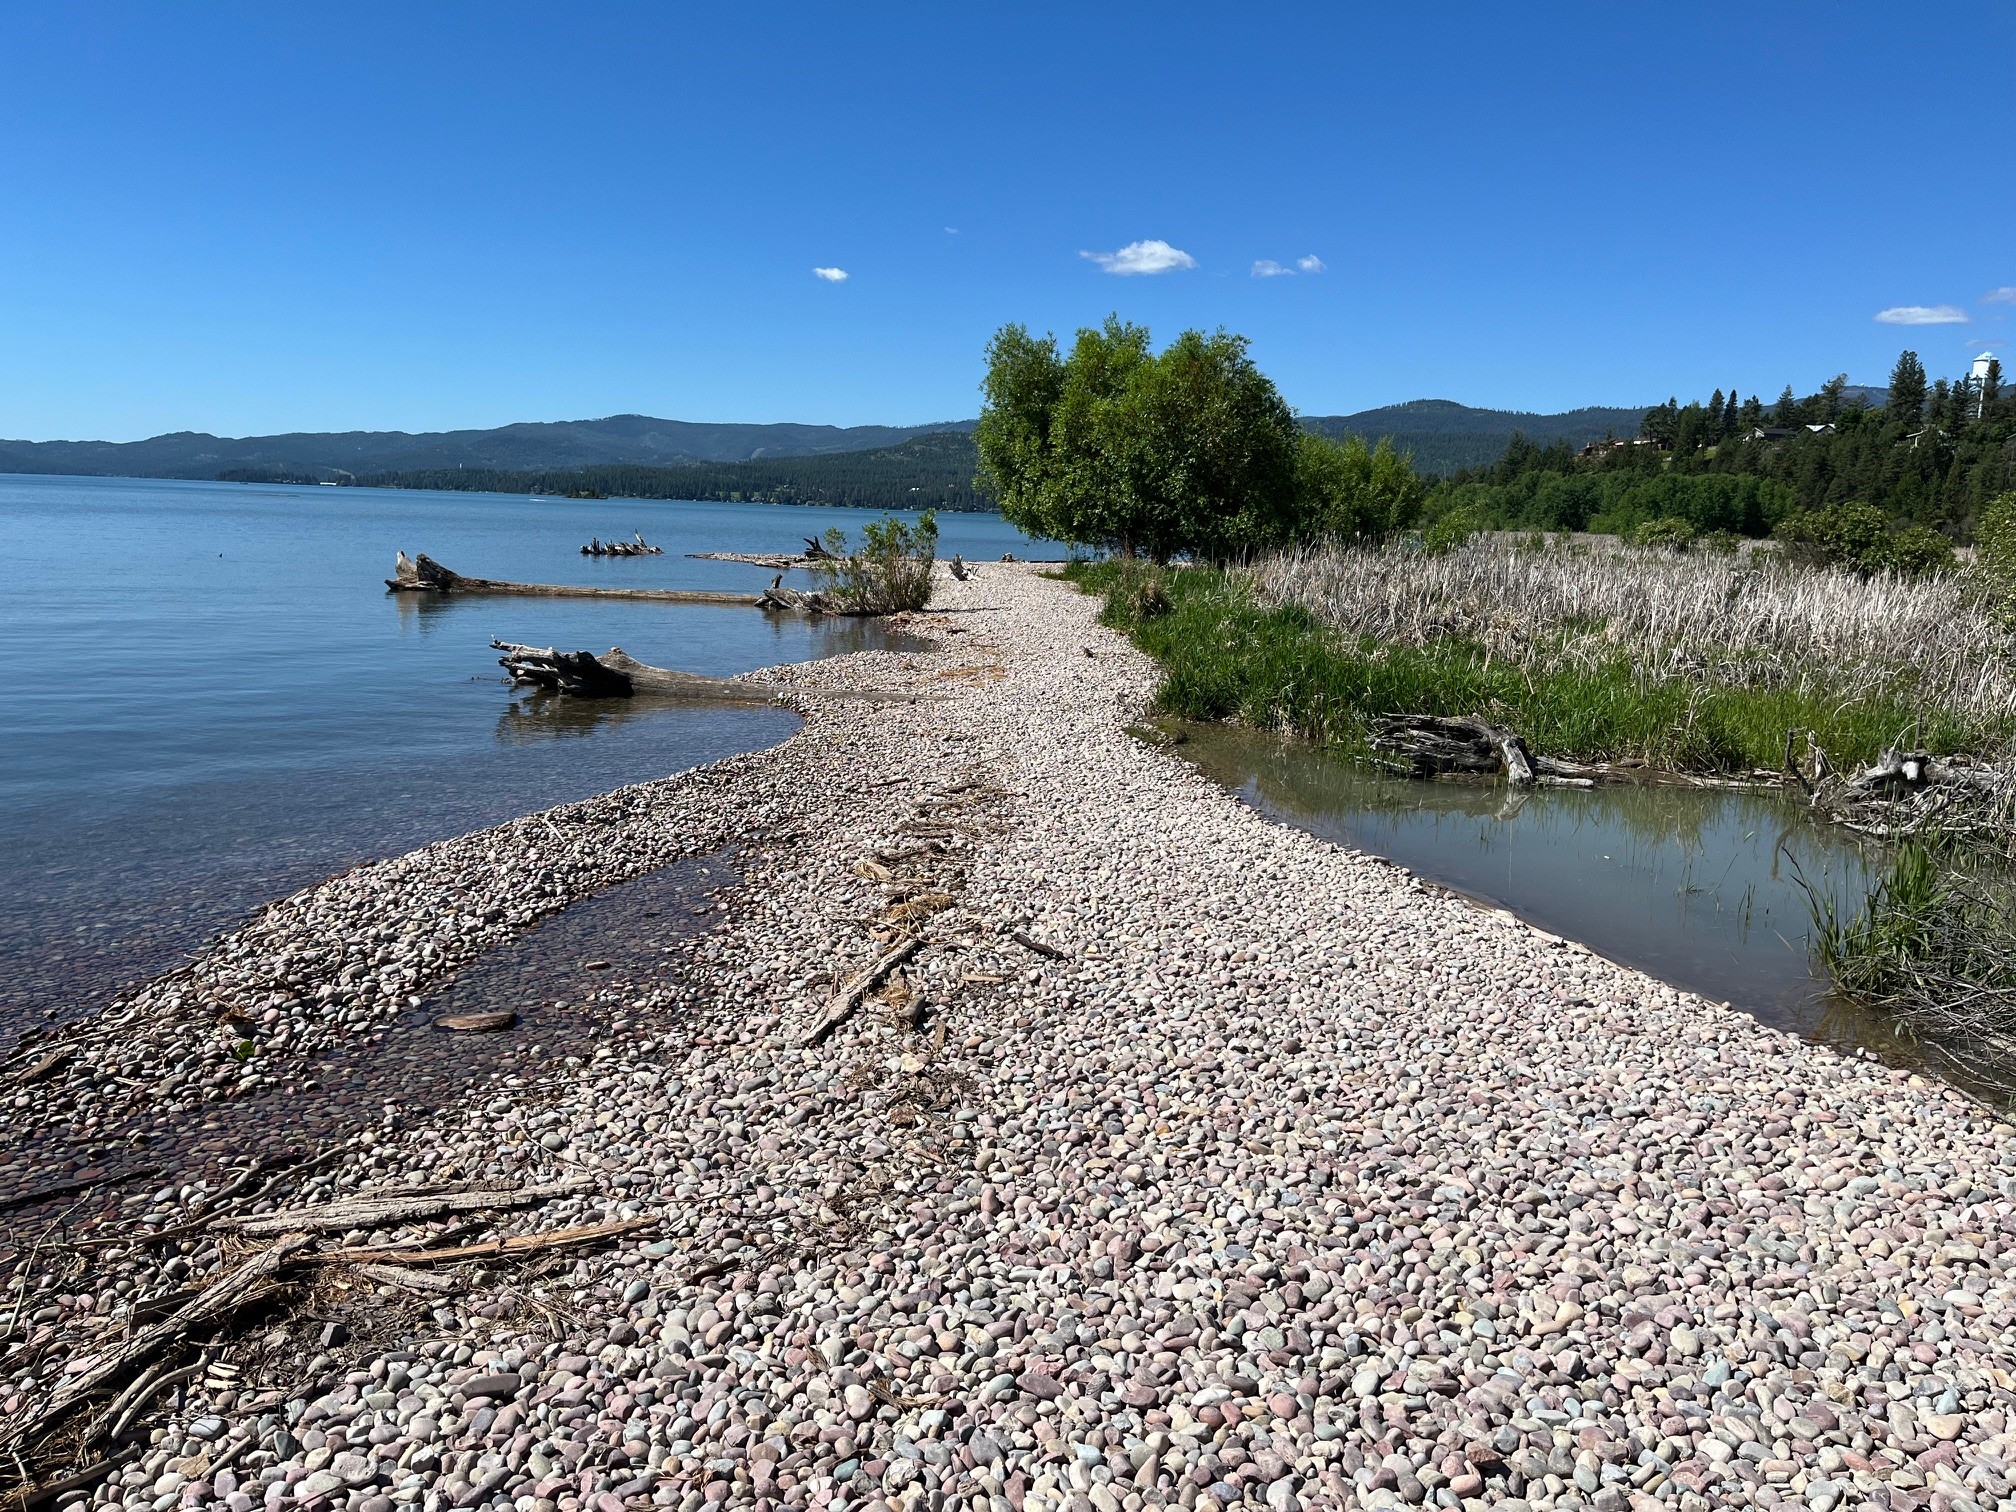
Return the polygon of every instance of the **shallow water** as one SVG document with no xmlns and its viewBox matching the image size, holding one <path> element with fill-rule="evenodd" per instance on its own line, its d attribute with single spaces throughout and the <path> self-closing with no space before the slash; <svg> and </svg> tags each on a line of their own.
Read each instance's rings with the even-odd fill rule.
<svg viewBox="0 0 2016 1512">
<path fill-rule="evenodd" d="M 1633 786 L 1537 790 L 1520 797 L 1501 787 L 1385 778 L 1305 745 L 1222 726 L 1185 726 L 1179 752 L 1262 813 L 1344 845 L 1393 860 L 1423 878 L 1504 908 L 1549 932 L 1585 944 L 1601 955 L 1750 1013 L 1769 1025 L 1847 1049 L 1870 1047 L 1896 1063 L 1918 1064 L 1919 1052 L 1897 1039 L 1887 1019 L 1830 997 L 1810 953 L 1811 911 L 1808 890 L 1852 909 L 1879 874 L 1883 855 L 1843 832 L 1817 826 L 1791 801 L 1766 793 Z"/>
<path fill-rule="evenodd" d="M 512 691 L 497 668 L 490 638 L 600 650 L 617 643 L 647 662 L 718 675 L 890 643 L 872 624 L 765 616 L 749 609 L 526 598 L 421 601 L 384 590 L 396 550 L 424 551 L 463 573 L 519 580 L 755 591 L 773 574 L 739 564 L 687 560 L 685 551 L 790 551 L 834 524 L 853 534 L 872 511 L 653 501 L 545 501 L 519 496 L 0 475 L 0 640 L 10 655 L 0 734 L 0 1047 L 26 1022 L 90 1011 L 123 986 L 148 979 L 262 902 L 357 864 L 526 812 L 775 743 L 796 726 L 784 710 L 571 704 Z M 997 516 L 942 516 L 940 549 L 983 560 L 1030 544 Z M 666 550 L 659 558 L 586 559 L 579 545 L 639 530 Z"/>
</svg>

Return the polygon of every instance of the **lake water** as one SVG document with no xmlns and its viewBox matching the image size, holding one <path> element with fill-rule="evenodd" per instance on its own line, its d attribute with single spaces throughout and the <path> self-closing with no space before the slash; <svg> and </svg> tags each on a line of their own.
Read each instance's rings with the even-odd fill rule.
<svg viewBox="0 0 2016 1512">
<path fill-rule="evenodd" d="M 872 623 L 767 616 L 750 609 L 526 598 L 424 599 L 385 591 L 396 550 L 421 551 L 466 574 L 513 580 L 756 591 L 773 576 L 760 568 L 685 559 L 690 551 L 788 552 L 835 524 L 853 535 L 876 511 L 655 501 L 539 501 L 523 496 L 0 475 L 0 643 L 8 651 L 0 745 L 0 1050 L 26 1022 L 90 1011 L 123 986 L 147 980 L 261 903 L 353 865 L 527 812 L 777 742 L 796 726 L 787 711 L 569 702 L 514 691 L 501 678 L 490 638 L 599 651 L 617 643 L 644 661 L 717 676 L 889 643 Z M 984 561 L 1031 545 L 996 515 L 940 515 L 941 551 Z M 626 560 L 581 557 L 579 545 L 641 531 L 666 554 Z"/>
<path fill-rule="evenodd" d="M 1808 887 L 1850 912 L 1865 897 L 1882 864 L 1882 852 L 1811 821 L 1796 803 L 1769 793 L 1628 786 L 1588 790 L 1545 788 L 1515 796 L 1502 787 L 1386 778 L 1302 744 L 1223 726 L 1183 726 L 1179 752 L 1259 811 L 1329 839 L 1397 862 L 1423 878 L 1504 908 L 1540 927 L 1666 981 L 1748 1011 L 1767 1024 L 1844 1048 L 1871 1047 L 1892 1059 L 1920 1065 L 1923 1051 L 1898 1041 L 1888 1020 L 1830 996 L 1810 954 L 1811 914 Z"/>
</svg>

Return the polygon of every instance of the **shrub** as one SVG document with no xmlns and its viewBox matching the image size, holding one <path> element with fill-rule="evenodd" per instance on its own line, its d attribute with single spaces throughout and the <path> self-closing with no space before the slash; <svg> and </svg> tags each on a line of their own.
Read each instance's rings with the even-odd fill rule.
<svg viewBox="0 0 2016 1512">
<path fill-rule="evenodd" d="M 926 510 L 914 525 L 892 516 L 863 526 L 861 549 L 849 551 L 844 533 L 836 528 L 828 531 L 824 540 L 831 558 L 815 565 L 830 591 L 840 599 L 847 612 L 859 614 L 885 614 L 924 608 L 931 597 L 937 533 L 934 513 Z"/>
<path fill-rule="evenodd" d="M 1866 502 L 1849 501 L 1797 514 L 1782 523 L 1776 533 L 1791 560 L 1802 565 L 1841 568 L 1867 577 L 1886 570 L 1910 577 L 1951 565 L 1951 545 L 1941 533 L 1916 524 L 1895 528 L 1882 510 Z"/>
<path fill-rule="evenodd" d="M 1716 530 L 1697 537 L 1694 543 L 1695 549 L 1719 556 L 1735 556 L 1742 550 L 1743 537 L 1731 531 Z"/>
<path fill-rule="evenodd" d="M 2000 495 L 1984 504 L 1975 522 L 1975 537 L 1980 577 L 1986 588 L 1992 612 L 2006 628 L 2016 629 L 2016 491 Z"/>
<path fill-rule="evenodd" d="M 1422 537 L 1423 544 L 1430 555 L 1444 555 L 1460 547 L 1486 527 L 1487 522 L 1480 511 L 1468 505 L 1459 505 L 1446 511 L 1425 527 Z"/>
<path fill-rule="evenodd" d="M 1694 528 L 1687 519 L 1669 516 L 1645 522 L 1635 527 L 1628 538 L 1632 544 L 1640 547 L 1685 550 L 1695 538 Z"/>
<path fill-rule="evenodd" d="M 1347 539 L 1379 538 L 1414 525 L 1427 484 L 1413 469 L 1408 459 L 1395 451 L 1388 439 L 1369 448 L 1361 437 L 1350 435 L 1341 442 L 1306 432 L 1300 438 L 1296 472 L 1297 530 L 1303 537 L 1326 536 Z"/>
</svg>

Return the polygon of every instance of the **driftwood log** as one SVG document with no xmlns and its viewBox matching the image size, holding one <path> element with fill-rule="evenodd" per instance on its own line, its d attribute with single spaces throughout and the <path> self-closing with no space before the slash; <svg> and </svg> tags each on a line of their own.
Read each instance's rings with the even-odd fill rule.
<svg viewBox="0 0 2016 1512">
<path fill-rule="evenodd" d="M 595 1183 L 585 1177 L 558 1183 L 509 1189 L 484 1189 L 457 1191 L 379 1192 L 348 1198 L 313 1207 L 221 1221 L 213 1226 L 255 1237 L 285 1234 L 371 1229 L 452 1214 L 499 1211 L 591 1190 Z"/>
<path fill-rule="evenodd" d="M 397 554 L 394 577 L 385 581 L 389 590 L 405 593 L 603 598 L 662 603 L 756 607 L 768 611 L 816 615 L 853 613 L 836 596 L 819 591 L 802 591 L 783 586 L 780 573 L 767 590 L 756 594 L 707 590 L 623 589 L 569 585 L 533 584 L 471 577 L 451 571 L 423 553 L 409 557 L 402 551 Z"/>
<path fill-rule="evenodd" d="M 454 572 L 422 553 L 410 558 L 402 550 L 397 557 L 394 577 L 384 581 L 392 592 L 447 594 L 606 598 L 650 602 L 760 607 L 763 595 L 695 590 L 649 589 L 621 589 L 566 585 L 532 584 L 472 577 Z"/>
<path fill-rule="evenodd" d="M 98 1354 L 87 1369 L 68 1377 L 35 1408 L 22 1413 L 0 1430 L 0 1447 L 18 1447 L 42 1435 L 95 1392 L 128 1369 L 185 1340 L 193 1330 L 230 1315 L 266 1288 L 310 1241 L 305 1234 L 291 1234 L 214 1282 L 175 1313 Z"/>
<path fill-rule="evenodd" d="M 1521 736 L 1478 718 L 1402 715 L 1384 719 L 1370 741 L 1372 748 L 1394 759 L 1416 778 L 1451 776 L 1496 777 L 1502 774 L 1510 786 L 1529 787 L 1536 783 L 1535 764 Z"/>
<path fill-rule="evenodd" d="M 728 704 L 769 706 L 777 702 L 777 695 L 758 686 L 652 666 L 633 658 L 617 646 L 600 656 L 584 651 L 562 651 L 494 640 L 491 647 L 504 653 L 498 660 L 516 682 L 575 696 L 594 698 L 649 696 Z"/>
</svg>

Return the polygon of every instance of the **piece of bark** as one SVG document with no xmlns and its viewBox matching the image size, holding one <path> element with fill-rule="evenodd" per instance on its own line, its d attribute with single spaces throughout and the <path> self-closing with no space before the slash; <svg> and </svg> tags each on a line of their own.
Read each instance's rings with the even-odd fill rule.
<svg viewBox="0 0 2016 1512">
<path fill-rule="evenodd" d="M 344 1198 L 321 1206 L 219 1221 L 218 1227 L 256 1237 L 287 1233 L 308 1233 L 375 1228 L 433 1218 L 440 1215 L 508 1210 L 590 1190 L 597 1184 L 591 1178 L 579 1177 L 548 1185 L 516 1188 L 422 1193 L 381 1192 Z"/>
<path fill-rule="evenodd" d="M 1040 940 L 1019 929 L 1009 931 L 1009 939 L 1036 954 L 1054 960 L 1068 959 L 1067 952 Z"/>
<path fill-rule="evenodd" d="M 369 1279 L 423 1293 L 440 1293 L 456 1290 L 458 1283 L 451 1278 L 388 1263 L 361 1263 L 356 1268 L 359 1274 Z"/>
<path fill-rule="evenodd" d="M 818 1020 L 800 1037 L 800 1047 L 805 1048 L 818 1044 L 855 1011 L 865 994 L 876 986 L 894 969 L 909 959 L 921 945 L 923 938 L 917 934 L 905 937 L 847 983 L 830 1001 Z"/>
</svg>

